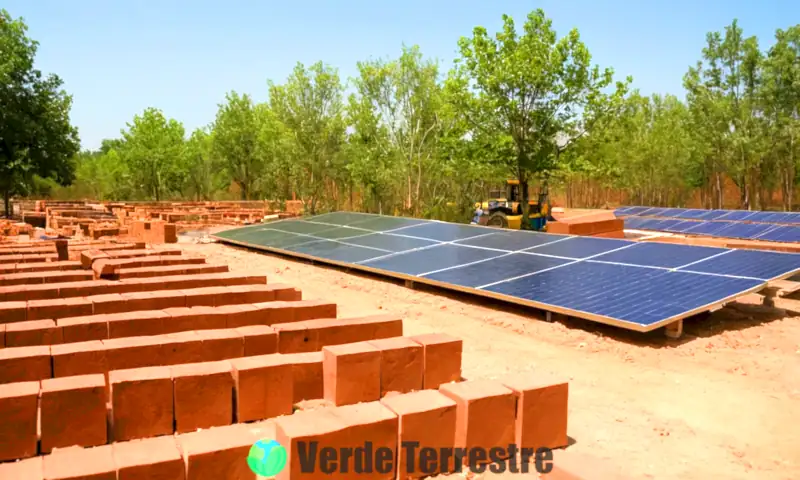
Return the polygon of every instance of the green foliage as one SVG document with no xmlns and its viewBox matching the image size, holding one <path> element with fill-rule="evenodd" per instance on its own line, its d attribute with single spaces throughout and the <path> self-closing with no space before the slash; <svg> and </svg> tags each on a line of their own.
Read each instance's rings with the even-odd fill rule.
<svg viewBox="0 0 800 480">
<path fill-rule="evenodd" d="M 12 195 L 29 193 L 32 186 L 35 191 L 34 178 L 50 178 L 61 184 L 69 184 L 74 178 L 74 163 L 70 160 L 79 150 L 78 132 L 68 121 L 72 100 L 61 88 L 63 81 L 55 75 L 45 76 L 33 66 L 38 44 L 27 36 L 27 27 L 21 19 L 13 19 L 6 10 L 0 10 L 0 141 L 0 190 L 4 196 L 6 216 L 10 213 L 9 200 Z"/>
</svg>

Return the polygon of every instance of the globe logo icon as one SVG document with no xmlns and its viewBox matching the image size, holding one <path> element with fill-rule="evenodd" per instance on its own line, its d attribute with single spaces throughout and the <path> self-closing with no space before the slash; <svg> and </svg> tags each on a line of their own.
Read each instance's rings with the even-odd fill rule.
<svg viewBox="0 0 800 480">
<path fill-rule="evenodd" d="M 282 471 L 286 464 L 287 460 L 287 453 L 284 447 L 274 440 L 268 440 L 264 439 L 256 442 L 250 449 L 247 460 L 248 465 L 255 474 L 265 477 L 271 477 L 276 475 Z"/>
</svg>

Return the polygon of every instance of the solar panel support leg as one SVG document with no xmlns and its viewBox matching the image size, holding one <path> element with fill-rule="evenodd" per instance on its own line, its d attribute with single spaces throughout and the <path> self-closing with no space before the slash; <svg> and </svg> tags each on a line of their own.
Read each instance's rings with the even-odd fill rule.
<svg viewBox="0 0 800 480">
<path fill-rule="evenodd" d="M 676 339 L 681 337 L 683 328 L 683 319 L 674 322 L 665 326 L 665 334 L 667 337 Z"/>
<path fill-rule="evenodd" d="M 404 283 L 406 288 L 414 289 L 414 281 L 410 280 L 405 280 L 405 282 Z"/>
<path fill-rule="evenodd" d="M 768 286 L 761 291 L 763 295 L 763 299 L 762 304 L 763 306 L 772 308 L 775 307 L 775 298 L 779 296 L 780 288 L 773 286 Z"/>
<path fill-rule="evenodd" d="M 545 314 L 545 321 L 548 322 L 553 322 L 552 316 L 552 312 L 548 311 L 546 311 Z"/>
</svg>

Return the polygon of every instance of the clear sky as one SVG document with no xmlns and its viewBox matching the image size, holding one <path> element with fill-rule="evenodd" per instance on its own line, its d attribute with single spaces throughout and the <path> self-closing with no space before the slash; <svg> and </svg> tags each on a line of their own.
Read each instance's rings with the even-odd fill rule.
<svg viewBox="0 0 800 480">
<path fill-rule="evenodd" d="M 559 1 L 483 0 L 323 1 L 223 0 L 6 0 L 2 8 L 27 21 L 30 35 L 40 43 L 36 67 L 59 75 L 74 98 L 72 121 L 78 126 L 84 148 L 97 148 L 103 138 L 116 138 L 133 116 L 151 105 L 184 123 L 188 132 L 213 121 L 218 105 L 230 89 L 251 94 L 258 102 L 267 99 L 267 79 L 282 83 L 298 61 L 308 64 L 321 60 L 338 68 L 343 78 L 354 76 L 359 59 L 397 57 L 403 44 L 420 46 L 424 55 L 440 60 L 447 71 L 455 58 L 458 37 L 470 35 L 474 26 L 483 25 L 492 33 L 499 29 L 503 12 L 512 15 L 520 26 L 529 11 L 543 7 L 560 36 L 577 27 L 596 64 L 613 67 L 620 78 L 632 74 L 635 87 L 646 93 L 671 93 L 683 96 L 682 76 L 699 58 L 708 31 L 721 30 L 737 17 L 746 35 L 756 35 L 764 48 L 772 44 L 775 29 L 800 23 L 800 1 L 796 0 L 563 0 Z"/>
</svg>

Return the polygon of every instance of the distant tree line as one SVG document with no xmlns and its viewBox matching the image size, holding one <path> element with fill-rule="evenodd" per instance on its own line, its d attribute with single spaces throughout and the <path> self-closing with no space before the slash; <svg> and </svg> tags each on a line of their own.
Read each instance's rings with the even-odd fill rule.
<svg viewBox="0 0 800 480">
<path fill-rule="evenodd" d="M 792 208 L 800 157 L 800 24 L 775 33 L 775 44 L 766 52 L 734 22 L 722 32 L 709 33 L 699 61 L 684 74 L 685 100 L 669 95 L 643 95 L 632 87 L 632 78 L 615 79 L 613 70 L 592 65 L 589 51 L 576 29 L 559 38 L 542 10 L 530 12 L 520 30 L 508 15 L 500 32 L 490 33 L 481 26 L 458 42 L 460 54 L 451 70 L 444 72 L 417 47 L 403 47 L 399 58 L 358 62 L 358 76 L 348 80 L 355 92 L 346 97 L 346 83 L 336 69 L 321 62 L 308 66 L 299 64 L 282 84 L 268 82 L 268 101 L 256 104 L 249 95 L 230 91 L 211 125 L 187 134 L 182 123 L 151 107 L 133 118 L 119 138 L 105 140 L 98 151 L 77 152 L 77 134 L 67 121 L 70 101 L 56 76 L 45 79 L 31 67 L 36 44 L 26 37 L 24 24 L 3 10 L 0 41 L 2 88 L 0 97 L 0 185 L 5 197 L 23 193 L 104 200 L 302 199 L 310 212 L 345 209 L 462 220 L 473 203 L 508 178 L 518 178 L 524 186 L 563 190 L 570 206 L 600 206 L 614 194 L 633 204 L 682 205 L 699 191 L 705 208 L 718 208 L 732 200 L 724 198 L 724 181 L 731 178 L 742 194 L 735 202 L 744 209 Z M 774 192 L 781 192 L 782 206 L 769 204 Z"/>
</svg>

